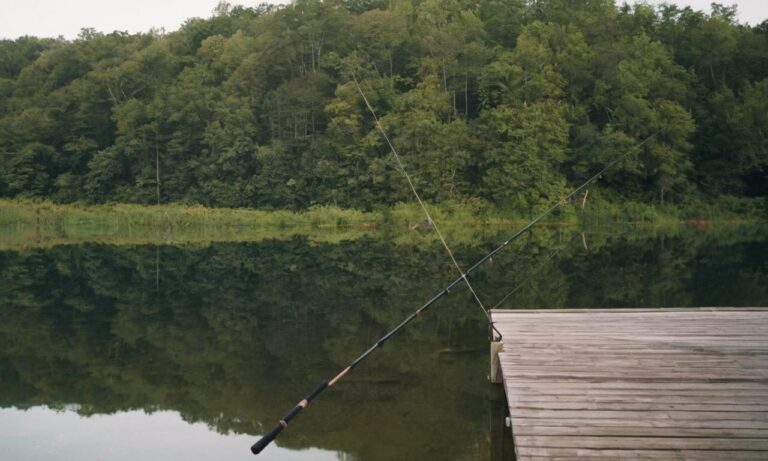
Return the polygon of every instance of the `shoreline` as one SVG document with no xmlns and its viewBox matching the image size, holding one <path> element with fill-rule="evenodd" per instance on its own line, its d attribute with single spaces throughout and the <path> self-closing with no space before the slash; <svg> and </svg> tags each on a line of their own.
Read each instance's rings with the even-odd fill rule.
<svg viewBox="0 0 768 461">
<path fill-rule="evenodd" d="M 327 206 L 317 207 L 303 211 L 212 208 L 175 204 L 156 206 L 128 204 L 93 205 L 71 204 L 62 205 L 46 201 L 12 200 L 0 199 L 0 251 L 92 243 L 97 244 L 128 245 L 206 244 L 216 242 L 255 242 L 272 239 L 282 240 L 303 237 L 312 242 L 332 244 L 369 236 L 382 236 L 398 244 L 423 244 L 435 240 L 434 234 L 415 204 L 403 204 L 371 212 Z M 717 233 L 718 229 L 760 226 L 766 222 L 749 216 L 724 215 L 722 219 L 678 219 L 664 215 L 655 215 L 655 219 L 616 219 L 622 215 L 632 218 L 626 211 L 599 207 L 585 211 L 576 205 L 565 207 L 554 216 L 540 223 L 537 227 L 548 232 L 576 229 L 588 233 L 597 229 L 621 232 L 630 228 L 648 234 L 673 234 L 691 229 Z M 508 229 L 516 229 L 527 223 L 527 219 L 516 216 L 506 216 L 499 210 L 477 207 L 467 203 L 453 203 L 429 207 L 449 241 L 459 244 L 487 241 Z"/>
</svg>

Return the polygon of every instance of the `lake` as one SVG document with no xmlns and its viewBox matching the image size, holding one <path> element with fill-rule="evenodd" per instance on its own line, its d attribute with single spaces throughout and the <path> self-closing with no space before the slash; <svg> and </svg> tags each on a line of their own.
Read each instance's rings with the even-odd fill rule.
<svg viewBox="0 0 768 461">
<path fill-rule="evenodd" d="M 322 241 L 302 236 L 247 242 L 171 244 L 118 244 L 26 245 L 0 251 L 0 452 L 3 460 L 337 460 L 496 460 L 510 451 L 503 436 L 503 402 L 489 380 L 487 330 L 483 316 L 465 286 L 458 286 L 316 401 L 256 459 L 248 448 L 314 387 L 335 374 L 455 277 L 455 272 L 441 246 L 425 230 L 373 233 L 339 241 Z M 682 226 L 664 230 L 627 228 L 593 229 L 541 228 L 521 238 L 470 277 L 486 307 L 516 308 L 768 306 L 768 232 L 764 227 L 734 226 L 722 229 Z M 453 245 L 458 260 L 467 267 L 491 249 L 513 230 L 481 229 Z"/>
</svg>

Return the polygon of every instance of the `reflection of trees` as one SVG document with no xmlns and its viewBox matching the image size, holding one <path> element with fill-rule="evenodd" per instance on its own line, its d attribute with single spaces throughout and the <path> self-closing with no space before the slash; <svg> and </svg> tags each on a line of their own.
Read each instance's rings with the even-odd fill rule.
<svg viewBox="0 0 768 461">
<path fill-rule="evenodd" d="M 334 373 L 454 276 L 439 246 L 420 248 L 367 238 L 340 244 L 315 244 L 302 239 L 245 244 L 175 247 L 119 247 L 92 245 L 0 254 L 0 406 L 82 404 L 82 414 L 111 412 L 134 408 L 179 410 L 188 421 L 203 421 L 220 431 L 259 433 L 319 381 Z M 464 289 L 458 289 L 374 355 L 339 386 L 325 393 L 279 442 L 292 447 L 316 446 L 346 451 L 362 459 L 455 459 L 487 452 L 485 330 L 481 317 Z M 523 280 L 556 247 L 564 248 L 505 303 L 505 307 L 578 307 L 767 304 L 766 239 L 745 232 L 723 235 L 684 233 L 662 236 L 630 234 L 589 234 L 589 251 L 563 231 L 537 231 L 494 260 L 492 269 L 479 270 L 473 278 L 482 297 L 490 304 Z M 458 247 L 460 261 L 475 261 L 487 248 Z M 159 252 L 160 274 L 155 271 Z"/>
<path fill-rule="evenodd" d="M 285 242 L 160 249 L 161 269 L 157 290 L 155 247 L 64 247 L 20 253 L 0 253 L 0 340 L 5 345 L 0 353 L 0 405 L 24 407 L 78 402 L 84 414 L 112 412 L 132 408 L 179 410 L 188 421 L 204 421 L 222 431 L 259 433 L 319 381 L 333 374 L 452 275 L 437 264 L 443 262 L 439 249 L 419 250 L 366 239 L 341 245 L 315 245 L 300 239 Z M 476 312 L 464 308 L 464 296 L 452 296 L 424 322 L 417 322 L 313 406 L 279 442 L 291 446 L 316 446 L 347 451 L 366 459 L 457 457 L 487 444 L 485 433 L 485 349 L 482 323 Z"/>
<path fill-rule="evenodd" d="M 501 306 L 505 308 L 577 308 L 703 306 L 723 305 L 742 306 L 767 304 L 768 293 L 763 282 L 767 270 L 761 259 L 766 250 L 764 230 L 741 228 L 723 232 L 677 229 L 668 233 L 619 232 L 615 233 L 587 232 L 588 246 L 584 248 L 580 237 L 573 239 L 567 231 L 560 235 L 553 233 L 533 237 L 524 245 L 499 258 L 494 270 L 487 272 L 482 291 L 495 300 L 503 297 L 511 287 L 523 282 L 524 286 Z M 559 247 L 558 253 L 552 261 L 539 266 Z M 535 276 L 526 281 L 527 276 L 535 271 Z"/>
</svg>

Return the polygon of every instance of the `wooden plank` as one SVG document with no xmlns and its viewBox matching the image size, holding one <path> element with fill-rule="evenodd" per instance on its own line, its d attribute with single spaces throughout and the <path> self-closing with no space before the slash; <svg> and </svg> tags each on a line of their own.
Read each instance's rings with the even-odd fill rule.
<svg viewBox="0 0 768 461">
<path fill-rule="evenodd" d="M 505 376 L 514 377 L 524 377 L 532 374 L 537 376 L 546 375 L 563 375 L 570 378 L 587 378 L 601 376 L 610 378 L 627 376 L 634 379 L 685 378 L 696 379 L 706 375 L 708 380 L 721 380 L 732 381 L 737 380 L 764 381 L 768 382 L 768 370 L 754 370 L 735 367 L 728 368 L 722 367 L 714 368 L 700 367 L 696 368 L 690 367 L 685 368 L 661 367 L 605 365 L 600 363 L 566 365 L 542 365 L 538 366 L 522 365 L 515 366 L 514 364 L 502 359 L 501 364 L 503 368 L 507 364 L 511 369 L 505 373 Z"/>
<path fill-rule="evenodd" d="M 576 424 L 572 425 L 545 425 L 540 422 L 534 425 L 516 425 L 515 429 L 517 436 L 597 436 L 666 437 L 669 433 L 669 428 L 653 427 L 622 426 L 608 425 L 600 426 Z M 768 429 L 740 428 L 676 428 L 675 435 L 687 437 L 736 438 L 755 438 L 768 439 Z"/>
<path fill-rule="evenodd" d="M 573 410 L 553 410 L 527 409 L 516 407 L 514 409 L 510 408 L 510 416 L 515 417 L 540 418 L 582 418 L 587 417 L 591 418 L 614 419 L 620 418 L 637 420 L 641 419 L 682 420 L 711 419 L 768 422 L 768 412 L 742 412 L 720 411 L 709 412 L 703 411 L 669 411 L 665 410 L 651 411 L 621 410 L 591 410 L 587 411 Z"/>
<path fill-rule="evenodd" d="M 634 404 L 645 403 L 696 404 L 738 405 L 751 404 L 768 406 L 768 395 L 744 396 L 734 396 L 732 392 L 726 394 L 714 395 L 707 393 L 697 392 L 693 394 L 678 395 L 644 394 L 634 391 L 622 393 L 604 393 L 595 395 L 581 394 L 564 394 L 528 393 L 522 392 L 509 395 L 508 399 L 519 405 L 534 404 L 541 402 L 550 404 L 569 403 L 625 403 Z"/>
<path fill-rule="evenodd" d="M 731 403 L 727 404 L 695 402 L 661 402 L 653 400 L 644 402 L 604 401 L 524 401 L 514 398 L 515 407 L 522 410 L 571 410 L 608 411 L 612 410 L 625 411 L 680 411 L 693 412 L 697 411 L 714 412 L 718 411 L 729 412 L 768 412 L 768 405 L 749 403 Z"/>
<path fill-rule="evenodd" d="M 731 450 L 768 451 L 768 439 L 762 438 L 745 438 L 741 439 L 731 438 L 681 437 L 642 437 L 584 436 L 524 436 L 518 435 L 515 439 L 516 445 L 520 447 L 582 448 L 599 449 L 624 449 L 641 450 L 650 447 L 661 450 Z"/>
<path fill-rule="evenodd" d="M 672 429 L 678 428 L 691 429 L 699 428 L 704 429 L 756 429 L 763 430 L 768 429 L 768 422 L 721 420 L 703 420 L 699 419 L 689 420 L 634 420 L 602 418 L 598 419 L 590 418 L 562 418 L 558 417 L 548 418 L 523 418 L 519 417 L 514 419 L 515 426 L 535 426 L 540 425 L 553 426 L 608 427 L 642 427 Z"/>
<path fill-rule="evenodd" d="M 616 390 L 627 389 L 652 389 L 703 391 L 720 389 L 727 391 L 743 391 L 748 390 L 763 391 L 768 390 L 768 383 L 761 381 L 709 382 L 705 381 L 699 382 L 669 382 L 653 383 L 623 379 L 616 379 L 593 382 L 586 380 L 578 380 L 565 378 L 561 380 L 549 380 L 545 382 L 521 378 L 505 380 L 505 386 L 514 386 L 539 389 L 552 388 L 566 390 L 573 390 L 577 389 L 581 391 L 612 389 Z"/>
<path fill-rule="evenodd" d="M 768 308 L 726 308 L 680 309 L 653 309 L 492 311 L 494 323 L 504 336 L 504 351 L 498 354 L 512 422 L 512 429 L 519 459 L 603 459 L 768 460 Z"/>
<path fill-rule="evenodd" d="M 532 314 L 536 316 L 540 316 L 548 314 L 566 314 L 573 315 L 583 313 L 591 315 L 597 315 L 617 313 L 641 313 L 656 314 L 679 313 L 709 313 L 726 312 L 730 313 L 747 312 L 765 312 L 768 308 L 764 307 L 667 307 L 663 308 L 613 308 L 591 309 L 536 309 L 492 310 L 491 312 L 494 318 L 508 316 L 517 316 L 527 314 Z"/>
<path fill-rule="evenodd" d="M 549 383 L 540 387 L 529 381 L 510 382 L 506 382 L 506 387 L 514 390 L 522 395 L 529 393 L 536 395 L 567 396 L 571 395 L 589 397 L 615 395 L 641 396 L 646 395 L 655 396 L 659 395 L 680 396 L 720 396 L 733 397 L 735 392 L 739 392 L 741 396 L 748 396 L 768 398 L 768 387 L 736 387 L 730 383 L 711 383 L 715 384 L 721 384 L 726 387 L 712 385 L 704 388 L 662 388 L 660 383 L 644 384 L 646 386 L 618 387 L 613 383 L 600 382 L 596 383 L 569 383 L 557 384 Z M 593 386 L 587 386 L 583 384 L 593 384 Z"/>
<path fill-rule="evenodd" d="M 585 459 L 602 460 L 655 460 L 676 461 L 680 460 L 689 461 L 766 461 L 764 451 L 736 451 L 722 450 L 714 451 L 692 450 L 653 450 L 649 449 L 639 450 L 584 449 L 576 448 L 546 448 L 522 447 L 518 451 L 518 460 L 534 459 L 545 460 L 558 459 L 572 460 L 577 459 L 581 461 Z"/>
</svg>

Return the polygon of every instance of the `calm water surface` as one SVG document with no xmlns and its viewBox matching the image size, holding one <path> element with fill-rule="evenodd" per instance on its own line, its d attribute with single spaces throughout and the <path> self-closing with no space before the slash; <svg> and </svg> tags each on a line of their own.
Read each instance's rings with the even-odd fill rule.
<svg viewBox="0 0 768 461">
<path fill-rule="evenodd" d="M 316 243 L 304 238 L 243 243 L 160 246 L 67 245 L 0 252 L 0 452 L 3 460 L 251 460 L 250 445 L 314 386 L 334 374 L 454 277 L 445 255 L 432 241 L 373 236 L 340 243 Z M 258 459 L 273 460 L 497 460 L 510 450 L 500 441 L 498 393 L 488 383 L 487 343 L 483 317 L 464 288 L 455 290 L 334 388 L 325 393 Z M 512 308 L 714 306 L 768 306 L 768 232 L 753 227 L 726 230 L 690 229 L 663 232 L 628 230 L 586 232 L 540 230 L 522 240 L 472 277 L 486 305 Z M 483 235 L 454 246 L 465 267 L 483 255 L 501 236 Z"/>
</svg>

